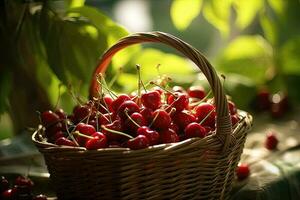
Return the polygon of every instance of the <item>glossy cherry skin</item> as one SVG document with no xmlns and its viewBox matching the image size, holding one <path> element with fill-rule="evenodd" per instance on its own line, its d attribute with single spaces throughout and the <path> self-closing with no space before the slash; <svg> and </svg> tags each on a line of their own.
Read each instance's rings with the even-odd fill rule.
<svg viewBox="0 0 300 200">
<path fill-rule="evenodd" d="M 167 103 L 170 105 L 172 105 L 172 107 L 176 108 L 177 113 L 178 112 L 183 110 L 187 108 L 188 108 L 189 100 L 188 96 L 187 95 L 187 94 L 177 92 L 173 93 L 176 95 L 170 95 L 167 99 Z"/>
<path fill-rule="evenodd" d="M 7 179 L 3 176 L 1 176 L 0 185 L 0 194 L 6 190 L 10 189 L 9 188 L 9 183 Z"/>
<path fill-rule="evenodd" d="M 167 112 L 163 110 L 157 110 L 153 112 L 152 117 L 153 118 L 152 127 L 157 130 L 164 130 L 168 129 L 171 123 L 171 118 Z"/>
<path fill-rule="evenodd" d="M 45 127 L 50 126 L 58 122 L 59 122 L 60 119 L 58 115 L 53 112 L 49 110 L 48 111 L 44 111 L 41 115 L 41 119 L 42 123 Z"/>
<path fill-rule="evenodd" d="M 98 132 L 96 132 L 92 135 L 93 139 L 88 139 L 85 145 L 86 149 L 90 150 L 94 150 L 107 147 L 107 140 L 106 135 L 102 134 L 104 133 Z"/>
<path fill-rule="evenodd" d="M 12 189 L 8 189 L 4 191 L 0 194 L 1 199 L 0 197 L 0 199 L 3 200 L 13 200 L 13 193 Z"/>
<path fill-rule="evenodd" d="M 31 179 L 21 176 L 18 176 L 15 180 L 14 185 L 15 183 L 13 191 L 14 193 L 23 194 L 30 194 L 32 189 L 34 185 L 34 184 L 31 180 Z"/>
<path fill-rule="evenodd" d="M 90 136 L 96 132 L 96 131 L 95 127 L 89 124 L 79 123 L 76 127 L 76 129 L 74 130 L 78 131 L 83 134 L 86 135 Z M 84 137 L 78 136 L 76 138 L 78 143 L 83 146 L 84 146 L 86 142 L 88 139 Z"/>
<path fill-rule="evenodd" d="M 153 117 L 153 111 L 151 109 L 147 108 L 143 108 L 140 113 L 142 114 L 145 120 L 147 125 L 148 125 L 152 122 L 153 118 L 152 115 Z"/>
<path fill-rule="evenodd" d="M 55 113 L 56 114 L 59 116 L 60 120 L 65 120 L 67 118 L 67 114 L 65 113 L 63 109 L 60 108 L 56 110 Z"/>
<path fill-rule="evenodd" d="M 120 106 L 117 112 L 119 117 L 124 120 L 126 120 L 128 118 L 126 114 L 125 113 L 126 111 L 128 115 L 130 115 L 135 112 L 139 112 L 140 110 L 139 106 L 134 102 L 130 100 L 123 102 Z"/>
<path fill-rule="evenodd" d="M 99 104 L 95 106 L 97 107 L 99 112 L 103 113 L 112 112 L 113 110 L 112 111 L 112 106 L 111 106 L 113 101 L 112 97 L 108 96 L 104 96 L 102 100 L 101 98 L 100 104 L 101 104 L 100 106 Z"/>
<path fill-rule="evenodd" d="M 270 131 L 267 135 L 265 142 L 265 147 L 269 150 L 274 150 L 276 149 L 279 142 L 275 134 L 276 133 L 271 132 Z"/>
<path fill-rule="evenodd" d="M 187 92 L 189 97 L 193 98 L 202 99 L 206 96 L 206 94 L 204 88 L 201 86 L 191 86 L 188 90 Z"/>
<path fill-rule="evenodd" d="M 182 93 L 186 93 L 185 89 L 183 87 L 179 86 L 173 86 L 172 89 L 172 91 Z"/>
<path fill-rule="evenodd" d="M 112 132 L 108 131 L 104 129 L 102 129 L 102 133 L 105 134 L 109 142 L 114 141 L 119 141 L 125 139 L 126 139 L 126 137 Z M 113 130 L 122 132 L 123 130 L 123 125 L 121 121 L 122 120 L 114 120 L 116 121 L 112 121 L 114 122 L 109 124 L 103 125 L 107 128 Z"/>
<path fill-rule="evenodd" d="M 191 138 L 198 137 L 202 138 L 206 136 L 207 134 L 206 129 L 202 126 L 199 124 L 195 122 L 193 122 L 186 126 L 185 130 L 184 128 L 185 137 L 186 139 Z"/>
<path fill-rule="evenodd" d="M 243 180 L 247 178 L 250 174 L 250 170 L 248 164 L 241 164 L 237 167 L 236 172 L 236 173 L 238 180 Z"/>
<path fill-rule="evenodd" d="M 231 101 L 228 101 L 228 106 L 230 114 L 233 115 L 237 114 L 237 109 L 235 103 Z"/>
<path fill-rule="evenodd" d="M 136 133 L 137 129 L 142 126 L 145 126 L 146 124 L 146 122 L 142 114 L 136 112 L 130 115 L 130 117 L 132 119 L 127 119 L 125 123 L 126 129 L 127 130 L 131 132 L 131 136 L 136 134 L 132 134 L 132 133 Z M 135 124 L 136 123 L 140 126 L 138 126 Z M 135 122 L 134 124 L 132 121 L 132 120 Z"/>
<path fill-rule="evenodd" d="M 177 112 L 173 115 L 173 117 L 172 118 L 174 123 L 178 126 L 180 130 L 184 130 L 187 125 L 193 122 L 196 122 L 197 120 L 195 116 L 193 114 L 186 110 L 183 111 Z"/>
<path fill-rule="evenodd" d="M 47 200 L 47 196 L 41 194 L 39 195 L 38 195 L 34 197 L 33 196 L 33 200 Z"/>
<path fill-rule="evenodd" d="M 117 112 L 121 104 L 125 102 L 126 101 L 131 100 L 131 98 L 126 94 L 122 94 L 120 95 L 119 95 L 117 99 L 116 99 L 111 103 L 111 107 L 110 105 L 112 111 Z"/>
<path fill-rule="evenodd" d="M 74 146 L 75 148 L 76 144 L 74 142 L 64 137 L 62 137 L 58 138 L 55 142 L 55 144 L 59 145 L 68 146 Z"/>
<path fill-rule="evenodd" d="M 151 146 L 154 145 L 159 144 L 160 138 L 160 136 L 158 132 L 154 130 L 152 130 L 148 127 L 146 126 L 142 126 L 137 129 L 137 135 L 142 135 L 146 136 L 149 141 L 149 143 Z"/>
<path fill-rule="evenodd" d="M 262 89 L 258 92 L 256 101 L 257 109 L 260 111 L 264 111 L 269 109 L 271 105 L 270 93 L 269 92 L 267 89 Z"/>
<path fill-rule="evenodd" d="M 215 122 L 216 114 L 214 105 L 213 105 L 209 103 L 201 103 L 201 104 L 195 107 L 194 110 L 194 115 L 198 118 L 198 122 L 200 122 L 207 116 L 208 116 L 202 123 L 201 125 L 206 126 L 214 127 L 215 126 Z"/>
<path fill-rule="evenodd" d="M 92 110 L 90 106 L 88 105 L 79 105 L 75 107 L 73 111 L 74 119 L 76 123 L 81 121 L 89 116 L 92 112 Z"/>
<path fill-rule="evenodd" d="M 172 143 L 177 142 L 179 141 L 179 137 L 175 131 L 171 129 L 166 129 L 168 130 L 164 130 L 160 132 L 160 142 L 163 143 Z"/>
<path fill-rule="evenodd" d="M 144 106 L 144 107 L 149 108 L 153 110 L 154 110 L 160 107 L 161 105 L 161 96 L 159 92 L 157 91 L 149 91 L 149 92 L 142 94 L 141 99 L 141 101 Z"/>
<path fill-rule="evenodd" d="M 148 147 L 149 146 L 149 142 L 148 138 L 144 135 L 139 135 L 134 138 L 127 141 L 127 147 L 133 150 L 143 149 Z"/>
<path fill-rule="evenodd" d="M 61 131 L 64 129 L 64 125 L 60 122 L 53 124 L 47 127 L 46 126 L 45 135 L 48 137 L 46 138 L 50 138 L 54 135 L 55 135 L 56 132 Z"/>
</svg>

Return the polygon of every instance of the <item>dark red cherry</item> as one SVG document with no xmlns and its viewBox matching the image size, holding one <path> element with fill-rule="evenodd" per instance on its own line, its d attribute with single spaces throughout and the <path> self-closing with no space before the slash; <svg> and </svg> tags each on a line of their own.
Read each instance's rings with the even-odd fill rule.
<svg viewBox="0 0 300 200">
<path fill-rule="evenodd" d="M 184 130 L 186 140 L 188 138 L 200 137 L 201 138 L 205 137 L 207 133 L 205 128 L 199 124 L 195 122 L 193 122 L 186 126 L 186 127 Z"/>
<path fill-rule="evenodd" d="M 62 137 L 58 138 L 55 142 L 55 144 L 59 145 L 68 146 L 74 146 L 75 148 L 76 144 L 74 142 L 64 137 Z"/>
<path fill-rule="evenodd" d="M 271 105 L 270 93 L 269 92 L 267 89 L 262 89 L 258 91 L 257 98 L 256 102 L 257 108 L 259 111 L 264 111 L 269 109 Z"/>
<path fill-rule="evenodd" d="M 143 108 L 140 113 L 142 114 L 146 122 L 147 125 L 148 123 L 148 125 L 152 122 L 153 118 L 152 119 L 153 113 L 153 111 L 151 109 L 147 108 Z"/>
<path fill-rule="evenodd" d="M 18 186 L 26 186 L 32 188 L 34 185 L 33 181 L 29 178 L 27 177 L 22 176 L 18 176 L 15 180 L 14 184 Z"/>
<path fill-rule="evenodd" d="M 146 124 L 146 122 L 142 114 L 136 112 L 130 115 L 130 117 L 132 119 L 127 119 L 125 123 L 126 128 L 130 131 L 135 133 L 139 127 L 147 125 Z"/>
<path fill-rule="evenodd" d="M 215 111 L 215 106 L 209 103 L 201 103 L 201 104 L 195 107 L 194 110 L 194 115 L 198 118 L 198 122 L 199 122 L 203 121 L 201 125 L 203 126 L 207 126 L 214 127 L 215 125 L 216 112 Z"/>
<path fill-rule="evenodd" d="M 104 129 L 102 129 L 102 133 L 105 134 L 109 142 L 114 141 L 119 141 L 125 139 L 126 139 L 126 137 L 119 134 L 108 131 Z M 103 125 L 107 128 L 113 130 L 122 132 L 123 130 L 123 125 L 121 121 L 122 120 L 114 120 L 116 121 L 112 121 L 114 122 L 109 124 Z"/>
<path fill-rule="evenodd" d="M 275 133 L 273 132 L 269 132 L 267 135 L 265 142 L 265 147 L 269 150 L 273 150 L 277 148 L 278 142 L 279 142 Z"/>
<path fill-rule="evenodd" d="M 193 122 L 196 122 L 197 120 L 195 116 L 190 112 L 186 110 L 182 110 L 184 111 L 177 112 L 174 114 L 172 118 L 174 123 L 178 125 L 179 129 L 184 130 L 187 125 Z"/>
<path fill-rule="evenodd" d="M 176 92 L 174 94 L 176 95 L 170 95 L 167 99 L 167 103 L 170 105 L 172 105 L 172 107 L 176 108 L 177 113 L 178 112 L 183 110 L 187 108 L 188 108 L 189 100 L 188 96 L 186 95 L 188 94 Z"/>
<path fill-rule="evenodd" d="M 146 136 L 149 141 L 149 143 L 151 146 L 154 145 L 159 144 L 160 136 L 158 132 L 154 130 L 152 130 L 148 127 L 146 126 L 142 126 L 137 129 L 137 135 L 142 135 Z"/>
<path fill-rule="evenodd" d="M 247 178 L 250 174 L 250 170 L 248 164 L 241 164 L 237 167 L 236 172 L 236 173 L 238 180 L 243 180 Z"/>
<path fill-rule="evenodd" d="M 75 107 L 73 111 L 74 117 L 75 122 L 79 122 L 87 118 L 92 112 L 92 110 L 90 106 L 88 105 L 79 105 Z"/>
<path fill-rule="evenodd" d="M 41 194 L 39 195 L 38 195 L 34 197 L 33 196 L 33 200 L 47 200 L 47 196 L 46 196 L 42 194 Z"/>
<path fill-rule="evenodd" d="M 176 132 L 171 129 L 168 129 L 160 132 L 160 137 L 161 143 L 172 143 L 177 142 L 179 141 L 179 137 Z"/>
<path fill-rule="evenodd" d="M 143 149 L 148 147 L 149 145 L 149 141 L 145 135 L 139 135 L 134 138 L 127 141 L 127 147 L 133 150 Z"/>
<path fill-rule="evenodd" d="M 188 92 L 187 92 L 189 96 L 190 97 L 192 98 L 203 99 L 206 95 L 204 88 L 201 86 L 191 86 L 188 90 Z"/>
<path fill-rule="evenodd" d="M 9 183 L 7 179 L 3 176 L 1 176 L 0 185 L 0 194 L 6 190 L 10 189 L 9 188 Z"/>
<path fill-rule="evenodd" d="M 130 115 L 135 112 L 139 112 L 140 110 L 139 106 L 134 102 L 130 100 L 123 102 L 120 106 L 117 112 L 119 117 L 124 120 L 128 118 L 125 112 L 127 112 L 128 115 Z"/>
<path fill-rule="evenodd" d="M 114 100 L 111 104 L 111 110 L 115 112 L 117 112 L 122 103 L 126 101 L 131 100 L 131 98 L 126 94 L 122 94 L 120 95 L 119 95 L 117 99 Z"/>
<path fill-rule="evenodd" d="M 49 110 L 48 111 L 44 111 L 41 115 L 41 119 L 42 123 L 45 127 L 50 126 L 58 122 L 59 122 L 60 119 L 58 115 L 53 112 Z"/>
<path fill-rule="evenodd" d="M 153 128 L 157 130 L 164 130 L 168 129 L 171 123 L 171 118 L 168 113 L 164 110 L 159 110 L 161 109 L 154 111 L 152 115 L 153 120 L 152 125 Z"/>
<path fill-rule="evenodd" d="M 55 135 L 56 132 L 61 131 L 66 128 L 64 128 L 65 125 L 60 122 L 53 124 L 47 127 L 45 131 L 45 136 L 46 134 L 47 138 L 50 138 Z"/>
<path fill-rule="evenodd" d="M 2 192 L 0 197 L 2 197 L 0 199 L 3 200 L 13 200 L 13 194 L 12 189 L 8 189 Z"/>
<path fill-rule="evenodd" d="M 231 115 L 237 114 L 237 109 L 235 103 L 231 101 L 228 101 L 228 107 Z"/>
<path fill-rule="evenodd" d="M 59 116 L 60 120 L 65 120 L 67 118 L 67 114 L 65 113 L 63 109 L 60 108 L 56 110 L 55 113 L 56 114 Z"/>
<path fill-rule="evenodd" d="M 96 132 L 96 130 L 94 126 L 88 124 L 80 123 L 76 126 L 76 129 L 74 130 L 78 131 L 83 134 L 86 135 L 90 136 Z M 84 146 L 86 142 L 88 139 L 86 137 L 78 136 L 77 135 L 76 139 L 79 144 L 83 146 Z"/>
<path fill-rule="evenodd" d="M 231 115 L 231 119 L 232 125 L 233 126 L 239 122 L 239 120 L 238 115 Z"/>
<path fill-rule="evenodd" d="M 103 133 L 99 132 L 96 132 L 92 135 L 90 135 L 94 138 L 92 139 L 88 139 L 85 145 L 86 149 L 90 150 L 94 150 L 107 147 L 107 139 L 105 135 Z"/>
<path fill-rule="evenodd" d="M 153 110 L 154 110 L 160 107 L 161 105 L 161 96 L 159 92 L 157 91 L 149 91 L 149 92 L 142 94 L 141 99 L 142 104 L 147 108 L 149 108 Z"/>
<path fill-rule="evenodd" d="M 172 122 L 170 126 L 168 127 L 177 133 L 179 132 L 179 128 L 178 125 Z"/>
</svg>

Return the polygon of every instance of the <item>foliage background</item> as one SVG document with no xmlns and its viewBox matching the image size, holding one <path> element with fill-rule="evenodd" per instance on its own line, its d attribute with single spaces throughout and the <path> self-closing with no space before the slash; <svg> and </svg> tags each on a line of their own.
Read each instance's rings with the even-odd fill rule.
<svg viewBox="0 0 300 200">
<path fill-rule="evenodd" d="M 25 127 L 34 127 L 38 123 L 37 110 L 41 111 L 55 107 L 60 92 L 61 96 L 59 106 L 70 112 L 75 103 L 67 92 L 72 84 L 72 90 L 86 98 L 90 79 L 98 58 L 104 51 L 116 41 L 130 32 L 156 30 L 168 32 L 181 38 L 204 52 L 219 72 L 226 75 L 225 85 L 228 92 L 234 99 L 240 108 L 248 110 L 251 102 L 260 87 L 267 87 L 273 92 L 283 91 L 287 92 L 293 104 L 298 105 L 300 97 L 297 86 L 300 82 L 300 25 L 299 0 L 254 0 L 250 1 L 228 0 L 173 0 L 159 1 L 135 0 L 109 1 L 81 0 L 25 1 L 17 0 L 11 1 L 5 0 L 0 3 L 0 41 L 1 45 L 0 50 L 0 111 L 2 115 L 0 123 L 0 138 L 8 137 L 12 132 L 19 133 L 23 131 Z M 156 73 L 155 66 L 161 63 L 161 73 L 166 73 L 173 77 L 176 83 L 182 84 L 189 80 L 188 84 L 206 84 L 202 77 L 195 74 L 195 69 L 188 60 L 174 54 L 173 50 L 162 46 L 149 44 L 142 47 L 138 45 L 127 49 L 118 54 L 114 59 L 107 73 L 108 80 L 116 73 L 120 67 L 125 67 L 114 88 L 119 91 L 132 91 L 136 86 L 136 78 L 134 66 L 138 62 L 142 67 L 142 78 L 147 81 Z M 146 19 L 138 16 L 142 13 L 147 14 Z M 135 19 L 127 22 L 122 20 L 130 17 Z M 142 26 L 142 18 L 144 23 L 148 22 L 148 26 Z M 120 25 L 116 21 L 122 22 L 124 26 Z"/>
</svg>

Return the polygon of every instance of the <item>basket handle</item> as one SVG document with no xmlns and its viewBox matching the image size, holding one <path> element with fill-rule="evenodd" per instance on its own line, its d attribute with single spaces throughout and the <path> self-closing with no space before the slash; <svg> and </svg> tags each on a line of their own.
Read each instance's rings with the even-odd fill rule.
<svg viewBox="0 0 300 200">
<path fill-rule="evenodd" d="M 220 140 L 223 145 L 223 150 L 227 149 L 230 143 L 230 137 L 232 130 L 231 119 L 229 113 L 227 101 L 224 91 L 223 87 L 217 74 L 215 70 L 201 52 L 187 43 L 172 35 L 166 33 L 160 32 L 143 32 L 141 33 L 136 33 L 121 39 L 104 53 L 99 61 L 97 66 L 94 72 L 90 87 L 90 97 L 97 96 L 97 92 L 99 88 L 99 85 L 97 81 L 97 75 L 105 72 L 113 56 L 119 51 L 126 47 L 134 44 L 150 42 L 158 43 L 162 43 L 172 47 L 176 49 L 195 63 L 203 73 L 207 79 L 209 83 L 215 98 L 215 103 L 217 116 L 216 131 L 216 135 Z"/>
</svg>

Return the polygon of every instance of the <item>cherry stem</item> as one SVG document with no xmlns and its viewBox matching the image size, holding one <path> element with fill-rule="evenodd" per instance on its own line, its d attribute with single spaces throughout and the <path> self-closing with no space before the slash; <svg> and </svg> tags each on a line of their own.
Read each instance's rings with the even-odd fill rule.
<svg viewBox="0 0 300 200">
<path fill-rule="evenodd" d="M 140 67 L 141 66 L 137 64 L 136 66 L 137 68 L 138 73 L 138 77 L 139 81 L 138 79 L 139 83 L 139 88 L 140 90 L 140 86 L 141 84 L 145 92 L 147 92 L 147 90 L 141 78 Z"/>
<path fill-rule="evenodd" d="M 79 145 L 73 135 L 69 132 L 67 124 L 67 120 L 66 119 L 65 124 L 66 130 L 68 134 L 69 138 L 71 138 L 71 139 L 75 144 L 76 146 L 80 146 Z M 73 133 L 73 130 L 72 131 Z"/>
<path fill-rule="evenodd" d="M 116 134 L 125 136 L 131 139 L 133 139 L 133 137 L 125 133 L 111 129 L 108 128 L 103 125 L 102 124 L 101 128 L 109 132 L 114 133 Z"/>
<path fill-rule="evenodd" d="M 157 112 L 155 116 L 149 126 L 149 129 L 151 127 L 157 118 L 159 114 L 159 112 Z"/>
<path fill-rule="evenodd" d="M 199 123 L 201 125 L 210 115 L 214 110 L 215 112 L 215 108 L 209 112 Z"/>
<path fill-rule="evenodd" d="M 103 114 L 100 112 L 98 113 L 105 118 L 105 119 L 110 121 L 110 123 L 112 123 L 112 119 L 110 113 L 109 115 L 109 119 Z"/>
<path fill-rule="evenodd" d="M 194 103 L 189 104 L 192 106 L 196 106 L 202 103 L 203 102 L 211 95 L 212 91 L 213 90 L 209 90 L 209 91 L 205 97 L 199 101 L 198 101 Z"/>
<path fill-rule="evenodd" d="M 150 84 L 155 85 L 160 88 L 166 92 L 172 94 L 170 95 L 176 96 L 176 94 L 173 94 L 175 93 L 161 86 L 153 81 L 150 81 Z"/>
<path fill-rule="evenodd" d="M 59 103 L 61 96 L 61 87 L 64 86 L 60 83 L 58 87 L 58 97 L 55 105 L 54 107 L 56 110 Z"/>
<path fill-rule="evenodd" d="M 129 116 L 128 111 L 129 110 L 125 109 L 125 114 L 129 119 L 132 123 L 133 123 L 138 127 L 142 127 L 136 122 Z"/>
<path fill-rule="evenodd" d="M 114 99 L 118 96 L 112 92 L 108 87 L 104 78 L 102 74 L 101 73 L 97 75 L 97 81 L 101 87 L 101 90 L 104 88 L 113 99 Z"/>
<path fill-rule="evenodd" d="M 122 74 L 123 70 L 123 69 L 124 68 L 120 67 L 117 72 L 113 77 L 110 82 L 109 81 L 108 87 L 112 87 L 113 85 L 121 74 Z"/>
<path fill-rule="evenodd" d="M 156 68 L 158 75 L 159 79 L 161 77 L 160 68 L 161 64 L 157 64 Z"/>
<path fill-rule="evenodd" d="M 69 94 L 70 94 L 72 98 L 77 104 L 82 105 L 82 103 L 79 99 L 78 96 L 77 98 L 72 89 L 72 86 L 70 85 L 68 85 L 68 90 L 67 90 Z"/>
<path fill-rule="evenodd" d="M 76 130 L 73 134 L 86 138 L 91 139 L 95 138 L 94 137 L 83 134 L 77 131 Z"/>
</svg>

